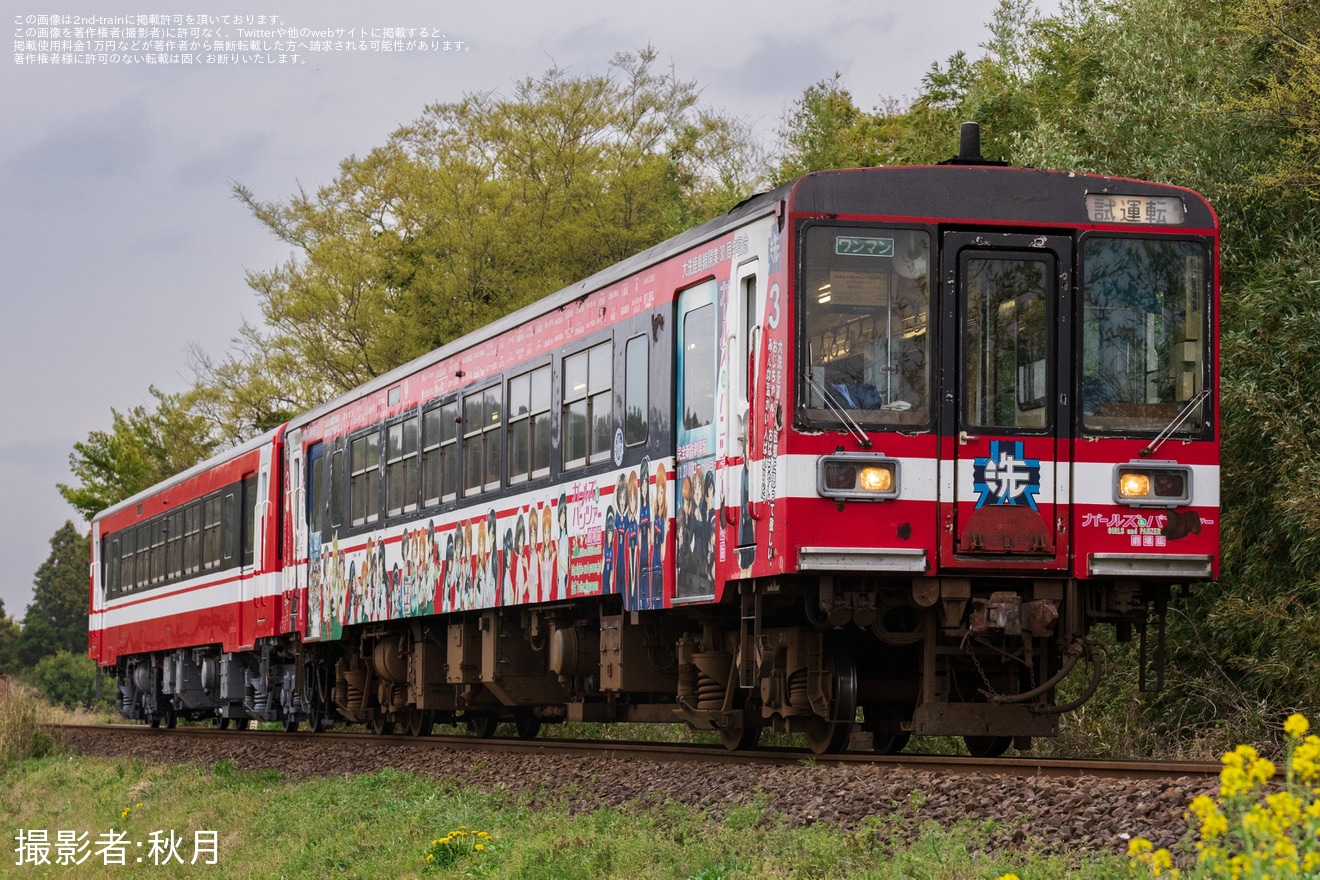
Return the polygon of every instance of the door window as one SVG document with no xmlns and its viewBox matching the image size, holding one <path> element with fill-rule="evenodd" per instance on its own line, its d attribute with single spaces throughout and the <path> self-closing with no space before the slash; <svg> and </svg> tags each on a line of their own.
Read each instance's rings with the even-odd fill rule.
<svg viewBox="0 0 1320 880">
<path fill-rule="evenodd" d="M 1033 429 L 1047 426 L 1049 328 L 1046 289 L 1051 265 L 1040 258 L 974 257 L 964 258 L 966 302 L 964 376 L 967 425 L 980 428 Z"/>
</svg>

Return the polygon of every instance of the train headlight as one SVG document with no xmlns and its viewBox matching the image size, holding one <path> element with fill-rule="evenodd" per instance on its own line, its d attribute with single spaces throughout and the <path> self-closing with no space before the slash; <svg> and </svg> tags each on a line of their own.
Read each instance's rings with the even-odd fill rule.
<svg viewBox="0 0 1320 880">
<path fill-rule="evenodd" d="M 821 458 L 818 463 L 818 492 L 821 496 L 837 499 L 870 500 L 883 500 L 897 497 L 899 493 L 899 461 L 865 453 L 837 453 Z"/>
<path fill-rule="evenodd" d="M 892 490 L 894 479 L 894 471 L 887 467 L 879 466 L 862 467 L 858 473 L 858 485 L 863 491 L 884 493 Z"/>
<path fill-rule="evenodd" d="M 1116 466 L 1114 482 L 1114 499 L 1116 503 L 1132 506 L 1173 507 L 1188 505 L 1191 501 L 1191 471 L 1189 467 L 1171 462 L 1132 462 Z"/>
<path fill-rule="evenodd" d="M 1150 479 L 1148 475 L 1129 471 L 1120 473 L 1118 490 L 1121 498 L 1129 499 L 1150 497 Z"/>
</svg>

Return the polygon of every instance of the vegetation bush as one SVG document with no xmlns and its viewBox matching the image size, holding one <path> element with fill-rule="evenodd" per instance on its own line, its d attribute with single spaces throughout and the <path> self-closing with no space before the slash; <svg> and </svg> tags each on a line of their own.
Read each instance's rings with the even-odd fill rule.
<svg viewBox="0 0 1320 880">
<path fill-rule="evenodd" d="M 52 705 L 72 710 L 82 708 L 112 707 L 113 703 L 104 695 L 98 700 L 96 694 L 96 665 L 86 654 L 72 654 L 66 651 L 61 652 L 42 658 L 26 677 Z"/>
<path fill-rule="evenodd" d="M 26 759 L 43 757 L 55 751 L 57 743 L 53 735 L 41 727 L 43 706 L 31 690 L 6 677 L 0 677 L 0 768 Z"/>
</svg>

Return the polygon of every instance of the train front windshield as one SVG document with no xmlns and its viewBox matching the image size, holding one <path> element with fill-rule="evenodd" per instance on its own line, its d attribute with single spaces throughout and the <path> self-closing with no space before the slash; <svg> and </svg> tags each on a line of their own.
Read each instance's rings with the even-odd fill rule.
<svg viewBox="0 0 1320 880">
<path fill-rule="evenodd" d="M 930 324 L 932 289 L 930 234 L 919 228 L 809 226 L 804 237 L 802 310 L 805 420 L 833 426 L 851 420 L 864 427 L 915 426 L 931 424 L 931 366 L 935 359 Z M 1081 242 L 1081 340 L 1075 356 L 1081 380 L 1082 429 L 1088 433 L 1151 434 L 1173 425 L 1175 434 L 1198 436 L 1208 428 L 1211 409 L 1204 395 L 1209 357 L 1210 317 L 1206 308 L 1208 252 L 1203 240 L 1090 235 Z M 1011 353 L 1021 362 L 1027 342 L 1020 327 L 1024 299 L 1039 301 L 1016 290 L 1023 282 L 1010 284 L 1014 314 Z M 969 297 L 982 289 L 1004 288 L 1004 278 L 981 278 L 989 270 L 973 259 L 964 268 Z M 988 332 L 1002 322 L 1005 303 L 986 301 L 983 318 Z M 972 395 L 972 422 L 1029 426 L 1021 421 L 977 421 L 976 395 Z M 998 273 L 1035 267 L 1000 261 L 992 266 Z M 1034 359 L 1046 357 L 1043 331 Z M 1018 381 L 1033 364 L 1028 363 L 1011 372 Z M 980 336 L 964 341 L 974 349 Z"/>
<path fill-rule="evenodd" d="M 1206 428 L 1211 408 L 1201 395 L 1205 382 L 1210 328 L 1206 307 L 1207 252 L 1202 241 L 1093 236 L 1084 241 L 1082 257 L 1083 328 L 1081 357 L 1083 427 L 1089 431 L 1134 433 L 1158 432 L 1173 424 L 1185 408 L 1201 398 L 1174 427 L 1176 434 L 1199 434 Z"/>
<path fill-rule="evenodd" d="M 807 229 L 805 238 L 803 323 L 808 371 L 804 414 L 809 421 L 839 423 L 842 412 L 862 425 L 926 425 L 930 420 L 930 371 L 932 362 L 930 236 L 924 229 L 818 226 Z"/>
</svg>

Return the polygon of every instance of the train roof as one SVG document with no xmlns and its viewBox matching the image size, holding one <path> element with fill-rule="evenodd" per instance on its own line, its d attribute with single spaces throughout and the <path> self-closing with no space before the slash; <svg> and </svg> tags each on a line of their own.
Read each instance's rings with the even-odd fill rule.
<svg viewBox="0 0 1320 880">
<path fill-rule="evenodd" d="M 272 442 L 284 430 L 284 426 L 279 426 L 236 446 L 224 449 L 199 463 L 99 512 L 92 518 L 92 522 L 97 522 L 135 505 L 167 489 L 207 472 L 224 463 L 242 456 Z"/>
</svg>

